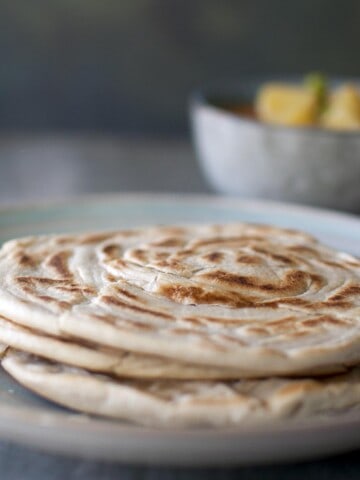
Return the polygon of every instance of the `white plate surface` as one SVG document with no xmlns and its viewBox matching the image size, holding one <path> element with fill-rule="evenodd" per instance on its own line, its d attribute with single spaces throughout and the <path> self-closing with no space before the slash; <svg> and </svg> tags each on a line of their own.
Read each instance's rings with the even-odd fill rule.
<svg viewBox="0 0 360 480">
<path fill-rule="evenodd" d="M 28 392 L 17 384 L 4 372 L 0 370 L 0 437 L 53 452 L 136 464 L 179 465 L 234 465 L 255 464 L 311 458 L 360 448 L 360 412 L 348 413 L 332 418 L 278 424 L 274 426 L 212 430 L 161 430 L 142 428 L 121 422 L 105 420 L 74 413 L 58 407 Z M 241 201 L 236 199 L 198 196 L 184 197 L 174 196 L 129 195 L 123 196 L 90 197 L 47 205 L 28 206 L 0 209 L 0 242 L 23 235 L 123 228 L 139 225 L 168 223 L 248 221 L 297 228 L 310 232 L 329 245 L 360 256 L 360 221 L 358 217 L 321 210 L 266 202 Z"/>
</svg>

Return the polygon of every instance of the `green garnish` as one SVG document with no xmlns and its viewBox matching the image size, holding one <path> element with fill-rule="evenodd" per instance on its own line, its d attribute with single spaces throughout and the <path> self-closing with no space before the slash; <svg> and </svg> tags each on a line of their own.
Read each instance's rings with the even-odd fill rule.
<svg viewBox="0 0 360 480">
<path fill-rule="evenodd" d="M 310 89 L 315 93 L 317 100 L 318 106 L 318 110 L 319 114 L 323 113 L 327 106 L 328 100 L 328 87 L 326 78 L 323 74 L 314 72 L 309 74 L 305 76 L 304 82 L 306 87 Z"/>
</svg>

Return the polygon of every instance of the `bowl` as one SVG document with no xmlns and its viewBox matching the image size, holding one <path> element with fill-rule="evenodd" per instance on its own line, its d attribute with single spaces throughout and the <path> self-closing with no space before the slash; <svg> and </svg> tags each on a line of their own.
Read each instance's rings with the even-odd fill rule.
<svg viewBox="0 0 360 480">
<path fill-rule="evenodd" d="M 327 130 L 315 127 L 290 127 L 270 125 L 229 111 L 223 106 L 238 103 L 247 105 L 253 102 L 258 88 L 266 82 L 271 81 L 302 82 L 302 77 L 281 78 L 269 77 L 252 79 L 248 78 L 233 84 L 210 86 L 193 94 L 190 105 L 190 113 L 194 146 L 202 169 L 212 187 L 219 192 L 244 197 L 269 199 L 307 204 L 356 212 L 360 212 L 360 133 L 352 131 L 339 131 Z M 353 79 L 330 79 L 330 88 L 343 81 L 360 82 Z"/>
</svg>

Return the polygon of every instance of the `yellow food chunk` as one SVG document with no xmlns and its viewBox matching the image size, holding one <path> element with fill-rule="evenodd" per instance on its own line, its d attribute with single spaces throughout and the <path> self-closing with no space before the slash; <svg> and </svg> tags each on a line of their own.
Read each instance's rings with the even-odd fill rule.
<svg viewBox="0 0 360 480">
<path fill-rule="evenodd" d="M 256 101 L 256 111 L 260 120 L 268 123 L 292 126 L 300 126 L 313 125 L 316 121 L 318 108 L 316 93 L 312 90 L 303 87 L 274 83 L 265 85 L 259 92 Z"/>
<path fill-rule="evenodd" d="M 357 88 L 351 84 L 347 84 L 340 87 L 334 91 L 330 98 L 327 110 L 325 112 L 320 120 L 321 126 L 332 129 L 351 130 L 355 130 L 360 129 L 360 94 Z"/>
</svg>

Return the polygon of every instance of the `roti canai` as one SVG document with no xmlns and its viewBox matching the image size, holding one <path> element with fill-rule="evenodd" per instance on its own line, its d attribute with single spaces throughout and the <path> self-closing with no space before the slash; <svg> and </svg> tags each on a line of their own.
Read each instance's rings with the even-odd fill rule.
<svg viewBox="0 0 360 480">
<path fill-rule="evenodd" d="M 110 376 L 91 374 L 87 371 L 44 360 L 22 352 L 17 352 L 10 349 L 2 360 L 2 364 L 6 371 L 24 386 L 46 398 L 67 407 L 84 412 L 127 420 L 140 424 L 159 427 L 190 426 L 233 426 L 259 422 L 266 423 L 285 418 L 289 419 L 310 418 L 315 415 L 326 415 L 360 407 L 360 368 L 356 367 L 346 374 L 320 379 L 296 379 L 274 378 L 259 380 L 241 380 L 229 382 L 149 380 L 117 380 Z"/>
<path fill-rule="evenodd" d="M 329 373 L 360 362 L 360 261 L 351 256 L 326 247 L 307 234 L 280 228 L 245 224 L 199 225 L 147 228 L 109 233 L 31 237 L 8 242 L 0 252 L 0 313 L 11 320 L 52 335 L 67 335 L 119 349 L 170 358 L 179 362 L 238 370 L 241 377 L 311 373 Z"/>
</svg>

